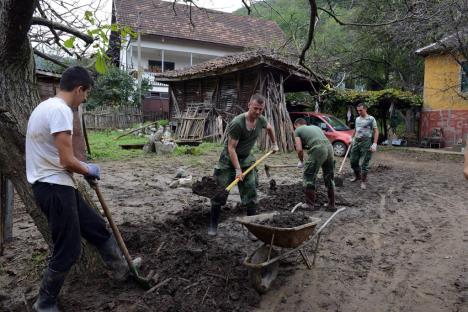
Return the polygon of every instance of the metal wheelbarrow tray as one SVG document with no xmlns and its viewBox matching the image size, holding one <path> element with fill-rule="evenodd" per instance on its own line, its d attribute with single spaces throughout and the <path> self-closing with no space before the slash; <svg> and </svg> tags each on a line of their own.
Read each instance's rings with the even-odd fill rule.
<svg viewBox="0 0 468 312">
<path fill-rule="evenodd" d="M 318 218 L 310 217 L 309 216 L 310 222 L 294 227 L 286 228 L 282 228 L 259 224 L 260 223 L 272 219 L 277 213 L 268 213 L 252 216 L 242 217 L 236 220 L 242 224 L 254 235 L 260 240 L 266 244 L 279 247 L 288 248 L 294 248 L 299 246 L 306 240 L 307 240 L 314 231 L 317 225 L 322 220 Z"/>
</svg>

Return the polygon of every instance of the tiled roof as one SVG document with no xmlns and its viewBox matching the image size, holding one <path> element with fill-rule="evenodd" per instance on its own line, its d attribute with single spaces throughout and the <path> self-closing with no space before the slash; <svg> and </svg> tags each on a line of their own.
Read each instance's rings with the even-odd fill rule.
<svg viewBox="0 0 468 312">
<path fill-rule="evenodd" d="M 284 34 L 275 22 L 248 16 L 239 16 L 229 13 L 199 8 L 183 4 L 156 0 L 115 0 L 116 17 L 118 23 L 129 26 L 136 30 L 138 29 L 139 13 L 140 12 L 141 33 L 146 34 L 200 41 L 239 47 L 269 47 L 273 44 L 279 45 L 284 43 Z"/>
<path fill-rule="evenodd" d="M 457 50 L 457 47 L 467 46 L 468 42 L 468 27 L 467 27 L 440 40 L 425 47 L 418 49 L 415 53 L 422 56 L 428 56 L 426 55 L 436 54 L 452 50 Z"/>
<path fill-rule="evenodd" d="M 65 69 L 62 67 L 56 64 L 37 55 L 34 55 L 34 57 L 36 68 L 37 71 L 46 72 L 57 74 L 61 74 Z M 63 58 L 53 55 L 55 56 L 50 56 L 60 60 L 63 61 Z"/>
<path fill-rule="evenodd" d="M 237 53 L 209 60 L 186 68 L 174 70 L 156 74 L 155 80 L 160 81 L 170 81 L 185 80 L 218 75 L 254 67 L 259 65 L 263 65 L 273 67 L 285 72 L 288 72 L 292 75 L 316 81 L 325 81 L 325 79 L 315 74 L 312 78 L 307 70 L 290 61 L 283 56 L 271 51 L 256 50 Z"/>
</svg>

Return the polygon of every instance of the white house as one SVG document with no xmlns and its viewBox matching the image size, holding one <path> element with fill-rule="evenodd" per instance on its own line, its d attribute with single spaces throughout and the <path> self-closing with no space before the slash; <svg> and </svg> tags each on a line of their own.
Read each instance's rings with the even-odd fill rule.
<svg viewBox="0 0 468 312">
<path fill-rule="evenodd" d="M 140 34 L 140 39 L 129 39 L 125 46 L 121 46 L 120 57 L 120 66 L 128 71 L 138 70 L 139 66 L 144 70 L 143 77 L 149 78 L 153 85 L 152 97 L 167 98 L 168 90 L 167 85 L 155 82 L 153 78 L 154 73 L 183 68 L 206 61 L 213 58 L 245 50 L 249 48 L 261 48 L 277 47 L 284 43 L 284 34 L 275 22 L 248 16 L 239 16 L 229 13 L 199 8 L 171 1 L 149 0 L 114 0 L 114 9 L 116 21 L 120 24 L 129 26 Z"/>
</svg>

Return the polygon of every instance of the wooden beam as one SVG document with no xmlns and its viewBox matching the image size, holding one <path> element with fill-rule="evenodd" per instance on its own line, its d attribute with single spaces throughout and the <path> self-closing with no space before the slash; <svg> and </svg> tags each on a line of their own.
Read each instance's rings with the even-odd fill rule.
<svg viewBox="0 0 468 312">
<path fill-rule="evenodd" d="M 4 243 L 12 241 L 12 237 L 13 217 L 12 219 L 14 191 L 12 182 L 5 177 L 5 176 L 0 174 L 0 256 L 3 255 L 4 247 Z"/>
</svg>

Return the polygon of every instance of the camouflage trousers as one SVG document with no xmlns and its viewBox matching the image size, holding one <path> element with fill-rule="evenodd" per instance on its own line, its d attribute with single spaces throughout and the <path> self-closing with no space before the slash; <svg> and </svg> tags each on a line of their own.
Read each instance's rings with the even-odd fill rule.
<svg viewBox="0 0 468 312">
<path fill-rule="evenodd" d="M 323 174 L 324 182 L 327 188 L 334 188 L 334 163 L 333 149 L 331 145 L 327 140 L 326 143 L 316 146 L 308 150 L 308 158 L 304 165 L 303 179 L 305 188 L 315 189 L 316 179 L 320 168 L 322 168 Z"/>
<path fill-rule="evenodd" d="M 350 152 L 350 160 L 351 168 L 356 172 L 368 172 L 369 168 L 369 163 L 373 154 L 369 150 L 372 144 L 371 138 L 367 138 L 362 140 L 354 139 L 352 145 Z M 362 162 L 360 166 L 361 160 Z"/>
<path fill-rule="evenodd" d="M 254 169 L 245 176 L 243 180 L 238 183 L 238 186 L 242 204 L 248 210 L 256 210 L 258 203 L 257 196 L 257 192 L 256 188 L 258 184 L 257 175 L 257 171 L 258 170 Z M 214 169 L 214 176 L 219 185 L 226 187 L 235 180 L 236 174 L 235 169 L 232 167 L 217 166 L 219 167 Z M 218 199 L 212 199 L 211 202 L 212 206 L 222 206 L 226 204 L 227 198 L 227 194 L 224 198 Z M 242 169 L 244 172 L 248 167 Z"/>
</svg>

